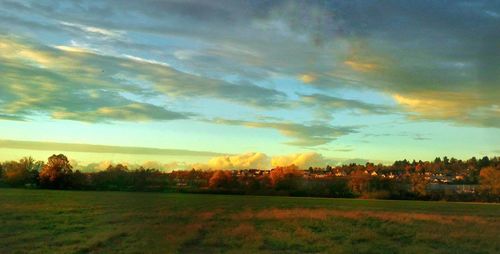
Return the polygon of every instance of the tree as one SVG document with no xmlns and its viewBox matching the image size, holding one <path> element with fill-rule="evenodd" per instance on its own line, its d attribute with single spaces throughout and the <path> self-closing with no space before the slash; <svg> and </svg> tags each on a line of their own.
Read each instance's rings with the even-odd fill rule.
<svg viewBox="0 0 500 254">
<path fill-rule="evenodd" d="M 88 188 L 89 184 L 88 178 L 87 175 L 78 170 L 76 170 L 70 177 L 69 184 L 71 189 L 83 189 Z"/>
<path fill-rule="evenodd" d="M 329 165 L 327 165 L 325 169 L 327 172 L 332 172 L 332 167 Z"/>
<path fill-rule="evenodd" d="M 299 183 L 297 181 L 301 179 L 303 172 L 299 170 L 297 166 L 293 165 L 283 167 L 277 167 L 270 171 L 270 175 L 271 183 L 275 189 L 280 190 L 293 190 L 297 188 Z"/>
<path fill-rule="evenodd" d="M 434 164 L 440 164 L 441 162 L 441 158 L 440 157 L 436 157 L 434 161 Z"/>
<path fill-rule="evenodd" d="M 445 166 L 449 165 L 450 162 L 447 156 L 444 156 L 443 158 L 443 162 Z"/>
<path fill-rule="evenodd" d="M 414 174 L 410 176 L 411 191 L 414 193 L 418 196 L 425 196 L 427 193 L 426 189 L 427 185 L 427 181 L 426 181 L 424 176 L 419 174 Z"/>
<path fill-rule="evenodd" d="M 329 185 L 328 187 L 329 195 L 335 197 L 349 197 L 353 196 L 349 188 L 348 181 L 346 178 L 333 178 L 329 179 Z"/>
<path fill-rule="evenodd" d="M 98 189 L 117 190 L 123 190 L 131 186 L 132 182 L 130 176 L 127 166 L 122 164 L 118 164 L 114 166 L 113 165 L 109 165 L 106 170 L 98 172 L 94 175 L 92 180 L 94 184 Z"/>
<path fill-rule="evenodd" d="M 6 162 L 3 165 L 4 170 L 3 176 L 5 183 L 9 185 L 14 187 L 23 186 L 27 184 L 33 184 L 33 185 L 37 184 L 37 178 L 39 169 L 43 166 L 43 162 L 40 161 L 36 162 L 32 157 L 25 157 L 18 161 L 14 161 Z"/>
<path fill-rule="evenodd" d="M 228 189 L 231 185 L 232 180 L 232 176 L 230 171 L 216 170 L 218 171 L 215 171 L 211 178 L 209 180 L 209 188 L 214 189 Z"/>
<path fill-rule="evenodd" d="M 496 168 L 490 166 L 490 167 L 483 168 L 480 172 L 480 185 L 481 191 L 485 194 L 490 195 L 496 197 L 500 197 L 500 169 Z"/>
<path fill-rule="evenodd" d="M 42 187 L 56 189 L 61 189 L 69 187 L 70 180 L 72 172 L 72 167 L 69 162 L 67 157 L 62 154 L 57 155 L 53 155 L 48 158 L 48 163 L 43 166 L 42 170 L 39 175 L 40 183 Z"/>
<path fill-rule="evenodd" d="M 357 171 L 352 172 L 348 183 L 350 190 L 355 194 L 360 195 L 365 192 L 369 191 L 369 183 L 370 179 L 369 174 L 365 174 L 364 171 L 360 170 L 355 170 Z"/>
<path fill-rule="evenodd" d="M 478 161 L 478 166 L 479 168 L 483 168 L 489 166 L 490 162 L 489 158 L 487 157 L 489 156 L 484 156 L 483 158 Z"/>
</svg>

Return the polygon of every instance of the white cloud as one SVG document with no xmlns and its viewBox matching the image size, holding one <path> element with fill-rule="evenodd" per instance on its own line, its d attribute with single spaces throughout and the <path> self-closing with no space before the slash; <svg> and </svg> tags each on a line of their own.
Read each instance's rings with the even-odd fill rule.
<svg viewBox="0 0 500 254">
<path fill-rule="evenodd" d="M 121 37 L 125 32 L 123 31 L 108 29 L 91 26 L 88 26 L 80 24 L 68 22 L 60 22 L 60 24 L 64 26 L 72 29 L 76 29 L 90 34 L 94 36 L 101 36 L 113 38 L 117 37 Z"/>
</svg>

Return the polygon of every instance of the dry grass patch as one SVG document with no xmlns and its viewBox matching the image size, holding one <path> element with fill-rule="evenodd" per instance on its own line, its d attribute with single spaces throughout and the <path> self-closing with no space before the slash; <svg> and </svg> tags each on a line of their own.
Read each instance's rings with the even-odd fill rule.
<svg viewBox="0 0 500 254">
<path fill-rule="evenodd" d="M 202 212 L 194 214 L 198 219 L 203 220 L 209 220 L 213 218 L 217 213 L 216 211 L 204 211 L 206 212 Z"/>
<path fill-rule="evenodd" d="M 318 241 L 322 239 L 321 238 L 320 236 L 309 229 L 298 225 L 295 230 L 294 235 L 296 237 L 308 243 L 313 243 Z"/>
<path fill-rule="evenodd" d="M 358 219 L 373 218 L 385 221 L 404 223 L 408 223 L 414 221 L 426 221 L 440 223 L 440 224 L 465 223 L 483 224 L 492 222 L 484 218 L 474 216 L 462 215 L 464 216 L 450 215 L 444 215 L 424 213 L 415 213 L 363 211 L 346 211 L 322 209 L 305 209 L 301 208 L 291 209 L 282 209 L 272 208 L 274 209 L 269 209 L 257 211 L 246 210 L 231 216 L 232 220 L 250 220 L 254 219 L 269 220 L 311 219 L 324 220 L 333 217 L 338 217 L 357 220 Z"/>
<path fill-rule="evenodd" d="M 224 232 L 224 235 L 228 237 L 235 238 L 243 239 L 244 238 L 256 238 L 256 235 L 260 237 L 258 232 L 252 224 L 246 223 L 241 223 L 241 224 Z"/>
</svg>

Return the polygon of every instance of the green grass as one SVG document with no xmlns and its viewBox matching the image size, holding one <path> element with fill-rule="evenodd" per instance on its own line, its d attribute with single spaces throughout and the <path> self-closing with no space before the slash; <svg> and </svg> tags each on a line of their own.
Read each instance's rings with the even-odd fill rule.
<svg viewBox="0 0 500 254">
<path fill-rule="evenodd" d="M 339 199 L 210 195 L 147 193 L 56 191 L 40 190 L 0 189 L 0 253 L 256 253 L 427 253 L 500 253 L 500 204 L 491 204 Z"/>
</svg>

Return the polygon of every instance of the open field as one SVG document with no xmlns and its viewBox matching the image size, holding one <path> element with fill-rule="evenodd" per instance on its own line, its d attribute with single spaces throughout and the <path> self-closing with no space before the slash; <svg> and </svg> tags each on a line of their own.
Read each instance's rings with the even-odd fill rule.
<svg viewBox="0 0 500 254">
<path fill-rule="evenodd" d="M 94 192 L 0 189 L 0 253 L 218 253 L 222 252 L 233 253 L 301 253 L 305 252 L 338 253 L 500 253 L 500 204 L 490 204 L 336 199 L 242 196 L 115 192 Z"/>
</svg>

